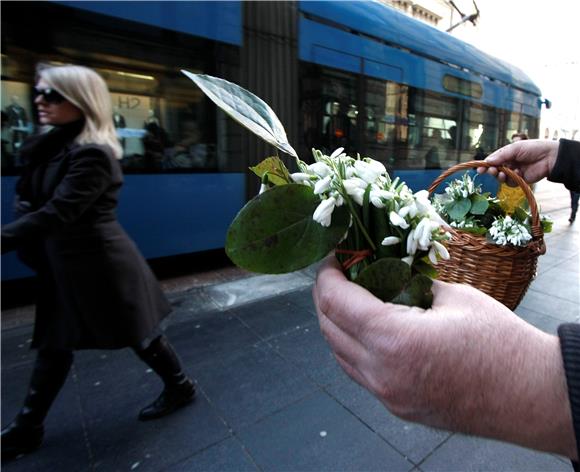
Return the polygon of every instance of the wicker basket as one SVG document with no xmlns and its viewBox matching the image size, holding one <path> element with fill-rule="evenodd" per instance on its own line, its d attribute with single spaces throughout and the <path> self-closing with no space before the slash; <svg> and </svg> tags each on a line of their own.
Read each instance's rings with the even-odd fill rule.
<svg viewBox="0 0 580 472">
<path fill-rule="evenodd" d="M 446 246 L 451 256 L 449 260 L 441 260 L 437 266 L 440 281 L 468 284 L 488 294 L 512 310 L 519 304 L 536 274 L 537 258 L 546 251 L 537 205 L 531 189 L 520 176 L 507 167 L 498 168 L 521 187 L 529 203 L 532 219 L 532 240 L 525 247 L 496 245 L 487 241 L 486 237 L 450 228 L 452 239 L 447 242 Z M 472 161 L 454 166 L 443 172 L 432 184 L 429 189 L 430 194 L 449 176 L 453 173 L 479 167 L 491 167 L 484 161 Z"/>
</svg>

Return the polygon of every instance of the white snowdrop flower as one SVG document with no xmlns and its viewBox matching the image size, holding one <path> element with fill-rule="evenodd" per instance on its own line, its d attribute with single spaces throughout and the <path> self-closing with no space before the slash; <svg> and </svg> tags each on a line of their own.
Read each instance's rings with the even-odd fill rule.
<svg viewBox="0 0 580 472">
<path fill-rule="evenodd" d="M 357 188 L 359 189 L 354 189 L 352 193 L 350 195 L 353 199 L 358 205 L 363 206 L 365 190 L 363 189 Z"/>
<path fill-rule="evenodd" d="M 302 172 L 298 172 L 296 173 L 292 173 L 290 176 L 295 183 L 303 184 L 308 182 L 308 184 L 312 177 L 312 175 L 307 173 Z"/>
<path fill-rule="evenodd" d="M 268 190 L 268 186 L 266 184 L 262 183 L 259 190 L 259 194 L 261 194 L 267 190 Z"/>
<path fill-rule="evenodd" d="M 353 177 L 349 179 L 347 179 L 342 181 L 344 187 L 348 194 L 350 190 L 352 190 L 358 188 L 365 190 L 368 184 L 363 180 L 357 177 Z"/>
<path fill-rule="evenodd" d="M 360 160 L 354 162 L 354 166 L 356 170 L 357 175 L 368 183 L 374 183 L 377 179 L 382 173 L 387 172 L 383 164 L 377 161 L 368 158 L 368 162 Z"/>
<path fill-rule="evenodd" d="M 342 196 L 337 192 L 334 192 L 330 195 L 335 198 L 336 201 L 335 206 L 338 207 L 342 206 L 344 204 L 344 200 Z"/>
<path fill-rule="evenodd" d="M 414 194 L 415 200 L 415 204 L 417 208 L 419 213 L 428 214 L 436 214 L 435 210 L 429 199 L 429 192 L 426 190 L 422 190 Z"/>
<path fill-rule="evenodd" d="M 431 239 L 431 233 L 432 229 L 430 220 L 427 218 L 423 218 L 419 223 L 416 228 L 416 239 L 419 248 L 423 250 L 427 250 L 429 246 Z"/>
<path fill-rule="evenodd" d="M 406 248 L 407 254 L 412 255 L 416 253 L 418 246 L 418 242 L 415 238 L 416 230 L 414 229 L 412 230 L 411 230 L 407 237 L 407 241 Z"/>
<path fill-rule="evenodd" d="M 309 171 L 315 174 L 321 178 L 323 178 L 331 174 L 331 170 L 330 168 L 326 163 L 322 162 L 316 162 L 314 163 L 309 165 L 308 168 Z"/>
<path fill-rule="evenodd" d="M 409 228 L 409 225 L 406 220 L 393 211 L 391 211 L 389 215 L 390 222 L 395 226 L 399 226 L 403 229 L 405 229 Z"/>
<path fill-rule="evenodd" d="M 446 247 L 438 241 L 432 241 L 433 248 L 434 248 L 437 253 L 441 258 L 445 260 L 449 260 L 450 259 L 450 255 Z"/>
<path fill-rule="evenodd" d="M 313 214 L 313 219 L 325 227 L 330 227 L 332 213 L 335 207 L 336 201 L 335 197 L 329 197 L 328 199 L 322 200 L 316 209 Z"/>
<path fill-rule="evenodd" d="M 413 256 L 408 256 L 400 259 L 406 263 L 410 266 L 412 265 L 414 258 Z"/>
<path fill-rule="evenodd" d="M 344 149 L 343 147 L 339 147 L 341 148 L 337 148 L 330 156 L 330 159 L 334 159 L 337 158 L 343 153 Z"/>
<path fill-rule="evenodd" d="M 392 192 L 380 189 L 372 189 L 369 196 L 370 201 L 375 207 L 380 208 L 385 208 L 385 201 L 389 201 L 393 199 L 394 196 Z"/>
<path fill-rule="evenodd" d="M 401 239 L 401 238 L 393 236 L 389 236 L 387 237 L 386 237 L 382 240 L 381 245 L 386 246 L 396 245 L 396 244 L 400 243 Z"/>
<path fill-rule="evenodd" d="M 345 177 L 346 179 L 350 179 L 354 177 L 355 175 L 356 170 L 355 169 L 352 165 L 348 165 L 345 170 Z"/>
<path fill-rule="evenodd" d="M 362 206 L 363 204 L 365 190 L 367 185 L 362 179 L 354 177 L 350 179 L 344 180 L 342 182 L 345 189 L 348 195 L 352 197 L 357 204 Z"/>
<path fill-rule="evenodd" d="M 316 182 L 314 189 L 314 194 L 318 195 L 323 193 L 330 189 L 331 181 L 331 176 L 329 175 Z"/>
<path fill-rule="evenodd" d="M 428 253 L 428 257 L 430 261 L 433 265 L 436 265 L 438 261 L 437 262 L 437 258 L 435 248 L 436 247 L 432 246 Z"/>
</svg>

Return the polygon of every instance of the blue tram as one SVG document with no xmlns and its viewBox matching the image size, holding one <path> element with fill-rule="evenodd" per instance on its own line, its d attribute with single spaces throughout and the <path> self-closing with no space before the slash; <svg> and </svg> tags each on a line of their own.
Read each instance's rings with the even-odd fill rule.
<svg viewBox="0 0 580 472">
<path fill-rule="evenodd" d="M 483 156 L 507 142 L 514 132 L 525 132 L 531 137 L 538 137 L 541 96 L 539 88 L 521 71 L 449 35 L 410 18 L 378 2 L 210 2 L 128 2 L 57 1 L 51 2 L 5 2 L 2 10 L 2 220 L 10 221 L 14 187 L 22 164 L 18 150 L 25 137 L 35 131 L 35 110 L 30 96 L 37 62 L 76 63 L 94 68 L 105 78 L 112 93 L 115 125 L 124 150 L 122 162 L 126 177 L 119 213 L 120 220 L 147 257 L 151 259 L 223 248 L 227 226 L 241 207 L 256 192 L 258 184 L 245 170 L 274 151 L 245 131 L 216 108 L 179 70 L 184 69 L 219 76 L 244 86 L 269 103 L 285 125 L 290 141 L 305 161 L 314 147 L 331 151 L 338 147 L 383 161 L 392 174 L 401 176 L 414 189 L 425 188 L 444 167 Z M 10 254 L 2 257 L 3 281 L 33 275 Z"/>
</svg>

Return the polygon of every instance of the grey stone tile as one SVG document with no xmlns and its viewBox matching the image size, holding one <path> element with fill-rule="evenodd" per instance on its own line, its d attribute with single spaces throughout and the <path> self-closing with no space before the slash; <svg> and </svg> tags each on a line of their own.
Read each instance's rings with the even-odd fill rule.
<svg viewBox="0 0 580 472">
<path fill-rule="evenodd" d="M 366 390 L 352 381 L 345 381 L 327 388 L 329 392 L 342 404 L 369 427 L 387 441 L 397 450 L 415 464 L 419 463 L 443 442 L 451 436 L 449 432 L 438 430 L 402 420 L 388 412 L 384 405 Z"/>
<path fill-rule="evenodd" d="M 229 356 L 201 366 L 196 373 L 198 383 L 214 406 L 219 410 L 221 415 L 234 430 L 243 426 L 257 421 L 288 405 L 297 401 L 317 388 L 301 371 L 282 359 L 267 344 L 262 344 L 234 352 Z"/>
<path fill-rule="evenodd" d="M 312 284 L 311 284 L 303 288 L 292 293 L 283 295 L 278 298 L 281 301 L 293 304 L 309 312 L 314 316 L 316 316 L 315 308 L 312 296 Z"/>
<path fill-rule="evenodd" d="M 545 314 L 539 313 L 535 311 L 520 305 L 515 311 L 516 314 L 531 324 L 545 332 L 551 334 L 555 335 L 557 333 L 557 329 L 560 324 L 562 324 L 562 320 L 557 319 L 552 317 Z"/>
<path fill-rule="evenodd" d="M 534 471 L 541 472 L 568 472 L 573 470 L 570 463 L 566 463 L 549 454 L 534 451 L 505 443 L 461 435 L 454 435 L 425 461 L 420 466 L 424 472 L 444 472 L 459 471 L 463 472 L 488 471 L 530 472 Z"/>
<path fill-rule="evenodd" d="M 166 468 L 167 472 L 255 472 L 259 470 L 237 439 L 229 438 L 204 450 L 180 463 Z"/>
<path fill-rule="evenodd" d="M 110 399 L 110 408 L 97 408 L 89 404 L 93 401 L 87 397 L 83 403 L 86 413 L 87 434 L 95 460 L 93 470 L 107 472 L 136 470 L 143 471 L 160 471 L 171 465 L 186 459 L 209 446 L 230 436 L 228 428 L 201 392 L 193 403 L 170 415 L 153 421 L 141 422 L 137 420 L 137 411 L 148 402 L 137 405 L 133 394 L 117 395 Z M 147 400 L 151 401 L 156 397 L 153 395 Z"/>
<path fill-rule="evenodd" d="M 580 274 L 565 270 L 558 266 L 539 275 L 534 281 L 532 286 L 533 290 L 567 300 L 577 305 L 580 305 Z"/>
<path fill-rule="evenodd" d="M 10 472 L 83 471 L 90 469 L 90 456 L 84 437 L 83 422 L 75 383 L 73 370 L 55 401 L 45 421 L 45 435 L 43 443 L 39 449 L 33 453 L 22 456 L 13 461 L 2 463 L 2 470 Z M 2 369 L 2 425 L 4 426 L 10 422 L 21 408 L 28 385 L 31 373 L 31 366 L 10 369 L 7 373 Z"/>
<path fill-rule="evenodd" d="M 312 322 L 293 331 L 285 333 L 275 338 L 270 339 L 269 342 L 276 351 L 282 356 L 294 364 L 310 378 L 319 385 L 323 386 L 342 381 L 348 378 L 338 364 L 326 341 L 320 332 L 317 319 Z"/>
<path fill-rule="evenodd" d="M 29 348 L 32 340 L 32 326 L 24 326 L 16 328 L 2 331 L 1 355 L 2 361 L 2 369 L 8 369 L 28 365 L 35 361 L 36 353 Z"/>
<path fill-rule="evenodd" d="M 212 312 L 198 318 L 193 322 L 170 326 L 167 330 L 167 335 L 183 362 L 191 370 L 195 370 L 195 365 L 207 363 L 228 355 L 236 350 L 248 347 L 259 341 L 259 337 L 249 328 L 234 316 L 227 312 Z"/>
<path fill-rule="evenodd" d="M 407 471 L 412 469 L 414 465 L 407 461 L 387 443 L 329 396 L 320 391 L 239 432 L 239 437 L 262 471 L 320 471 Z"/>
<path fill-rule="evenodd" d="M 577 322 L 580 318 L 580 306 L 570 301 L 535 290 L 531 287 L 526 294 L 520 305 L 521 308 L 527 308 L 539 313 L 546 314 L 563 322 Z"/>
<path fill-rule="evenodd" d="M 276 298 L 266 302 L 249 304 L 233 309 L 229 313 L 235 316 L 250 327 L 261 339 L 267 339 L 306 324 L 312 321 L 312 317 L 311 313 L 299 306 L 284 300 L 280 300 Z"/>
</svg>

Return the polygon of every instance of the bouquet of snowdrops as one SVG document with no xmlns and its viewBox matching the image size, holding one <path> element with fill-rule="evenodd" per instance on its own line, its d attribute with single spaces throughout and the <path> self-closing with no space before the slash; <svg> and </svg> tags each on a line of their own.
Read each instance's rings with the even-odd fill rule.
<svg viewBox="0 0 580 472">
<path fill-rule="evenodd" d="M 308 164 L 301 160 L 287 140 L 283 126 L 267 104 L 243 88 L 219 78 L 182 71 L 192 80 L 221 108 L 240 123 L 270 144 L 295 158 L 298 172 L 291 173 L 279 157 L 269 157 L 251 169 L 262 181 L 260 192 L 242 208 L 230 226 L 226 239 L 226 253 L 235 264 L 247 270 L 262 273 L 285 273 L 300 269 L 319 261 L 334 250 L 348 277 L 385 301 L 428 308 L 432 301 L 431 286 L 438 260 L 450 258 L 443 242 L 450 236 L 442 228 L 444 223 L 431 203 L 427 190 L 413 193 L 405 183 L 390 177 L 383 164 L 368 157 L 348 156 L 341 147 L 328 156 L 319 150 L 313 150 L 314 163 Z"/>
</svg>

